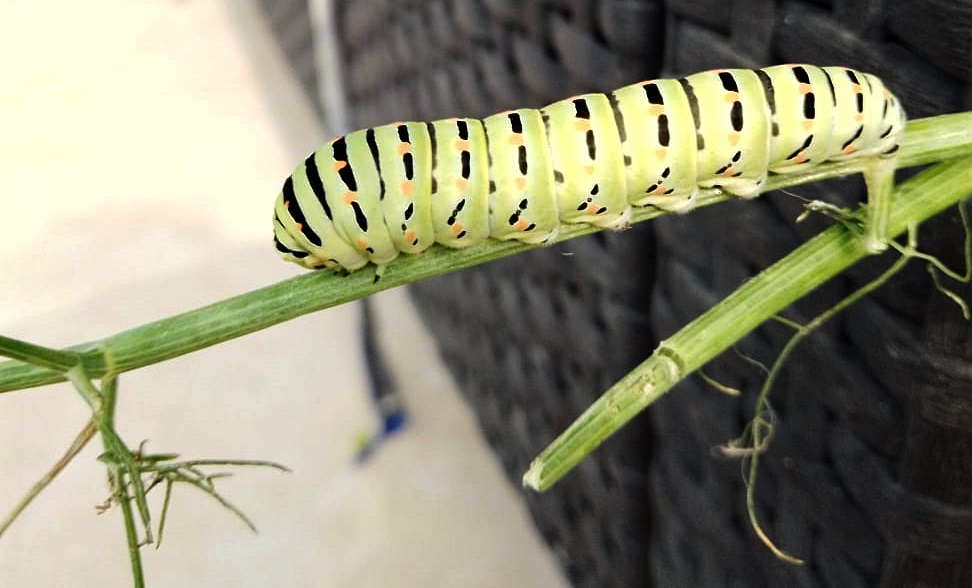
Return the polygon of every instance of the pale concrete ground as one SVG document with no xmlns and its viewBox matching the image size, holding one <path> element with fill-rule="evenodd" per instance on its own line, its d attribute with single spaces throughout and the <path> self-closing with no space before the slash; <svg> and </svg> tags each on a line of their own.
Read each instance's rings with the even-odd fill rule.
<svg viewBox="0 0 972 588">
<path fill-rule="evenodd" d="M 62 0 L 45 2 L 6 0 L 0 6 L 0 333 L 56 347 L 90 340 L 285 279 L 298 271 L 278 261 L 268 238 L 272 199 L 293 163 L 327 135 L 313 124 L 307 106 L 279 68 L 279 60 L 248 3 L 205 1 Z M 250 515 L 261 531 L 256 536 L 210 500 L 185 487 L 175 494 L 162 550 L 143 549 L 150 586 L 562 586 L 566 584 L 533 529 L 513 487 L 505 479 L 444 371 L 402 292 L 382 296 L 383 327 L 388 337 L 408 333 L 409 347 L 398 346 L 393 357 L 411 412 L 411 426 L 361 469 L 351 465 L 353 437 L 374 426 L 357 340 L 358 314 L 350 305 L 319 313 L 229 343 L 121 377 L 119 427 L 129 444 L 148 438 L 150 451 L 179 452 L 185 457 L 266 458 L 287 463 L 293 474 L 248 469 L 221 484 L 226 495 Z M 125 586 L 130 578 L 119 512 L 94 514 L 107 489 L 93 442 L 0 539 L 0 586 Z M 0 395 L 0 517 L 63 452 L 86 419 L 86 408 L 72 388 L 60 385 Z M 277 80 L 273 94 L 265 94 L 267 80 Z"/>
</svg>

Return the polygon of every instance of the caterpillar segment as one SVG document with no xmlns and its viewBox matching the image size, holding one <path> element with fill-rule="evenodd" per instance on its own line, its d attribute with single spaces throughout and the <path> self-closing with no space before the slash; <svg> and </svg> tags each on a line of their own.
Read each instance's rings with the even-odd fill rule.
<svg viewBox="0 0 972 588">
<path fill-rule="evenodd" d="M 502 240 L 513 239 L 532 244 L 544 243 L 555 237 L 559 229 L 559 214 L 554 187 L 554 178 L 544 124 L 540 111 L 533 109 L 521 109 L 496 114 L 482 119 L 486 134 L 490 173 L 488 192 L 490 216 L 490 237 Z M 496 170 L 506 170 L 502 174 Z"/>
<path fill-rule="evenodd" d="M 750 198 L 757 196 L 767 177 L 770 141 L 770 113 L 757 74 L 751 70 L 718 70 L 691 75 L 682 81 L 694 115 L 697 144 L 697 182 L 700 187 L 721 188 L 739 197 Z M 704 99 L 705 108 L 700 103 Z"/>
<path fill-rule="evenodd" d="M 867 246 L 873 251 L 884 249 L 895 153 L 905 122 L 904 110 L 877 77 L 845 68 L 792 64 L 753 70 L 728 69 L 702 72 L 679 79 L 650 80 L 608 93 L 575 96 L 539 109 L 517 109 L 479 119 L 447 119 L 429 123 L 402 122 L 356 131 L 335 139 L 308 156 L 286 180 L 274 207 L 274 241 L 283 258 L 309 268 L 340 268 L 351 272 L 369 263 L 384 266 L 402 253 L 420 253 L 435 243 L 459 249 L 492 237 L 541 245 L 555 237 L 562 223 L 586 223 L 616 230 L 628 225 L 632 206 L 653 206 L 678 213 L 693 209 L 700 187 L 717 187 L 744 199 L 760 194 L 770 173 L 792 173 L 824 162 L 859 158 L 868 189 Z"/>
<path fill-rule="evenodd" d="M 479 119 L 449 119 L 431 122 L 430 136 L 432 140 L 432 171 L 431 198 L 432 220 L 435 232 L 435 241 L 449 247 L 458 248 L 480 242 L 490 235 L 489 199 L 485 197 L 489 186 L 489 173 L 485 131 Z"/>
<path fill-rule="evenodd" d="M 827 138 L 832 134 L 832 124 L 836 105 L 833 85 L 824 69 L 796 66 L 776 66 L 761 70 L 760 80 L 764 87 L 773 90 L 767 93 L 771 117 L 770 170 L 775 173 L 791 173 L 823 161 L 830 149 Z"/>
<path fill-rule="evenodd" d="M 697 145 L 695 132 L 685 132 L 684 121 L 693 121 L 694 117 L 689 100 L 679 79 L 659 79 L 624 87 L 610 94 L 621 143 L 629 201 L 636 206 L 652 205 L 670 211 L 686 211 L 691 209 L 698 190 Z"/>
<path fill-rule="evenodd" d="M 631 210 L 627 196 L 627 185 L 619 135 L 609 98 L 602 94 L 589 94 L 557 102 L 541 109 L 549 140 L 553 172 L 553 184 L 560 223 L 586 223 L 605 228 L 620 229 L 628 225 Z"/>
</svg>

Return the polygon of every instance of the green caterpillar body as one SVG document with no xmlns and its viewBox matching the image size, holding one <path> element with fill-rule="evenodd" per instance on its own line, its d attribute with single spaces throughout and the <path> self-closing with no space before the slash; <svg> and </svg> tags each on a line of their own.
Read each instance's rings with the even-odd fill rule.
<svg viewBox="0 0 972 588">
<path fill-rule="evenodd" d="M 838 66 L 782 65 L 756 70 L 713 70 L 678 79 L 659 79 L 628 86 L 607 94 L 588 94 L 559 101 L 541 109 L 518 109 L 479 119 L 450 119 L 431 122 L 402 122 L 356 131 L 335 139 L 308 156 L 285 182 L 274 208 L 275 245 L 285 259 L 309 268 L 358 269 L 370 262 L 380 266 L 393 261 L 400 252 L 419 253 L 436 243 L 459 249 L 492 237 L 538 244 L 552 240 L 562 223 L 585 223 L 618 230 L 628 225 L 632 206 L 652 206 L 671 211 L 690 211 L 700 187 L 718 187 L 743 199 L 758 196 L 769 173 L 789 173 L 828 161 L 870 156 L 893 157 L 906 119 L 902 108 L 877 77 Z"/>
</svg>

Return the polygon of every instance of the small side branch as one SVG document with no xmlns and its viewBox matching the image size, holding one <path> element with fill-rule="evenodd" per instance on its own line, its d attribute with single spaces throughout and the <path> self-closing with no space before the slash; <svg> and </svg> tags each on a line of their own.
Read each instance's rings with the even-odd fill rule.
<svg viewBox="0 0 972 588">
<path fill-rule="evenodd" d="M 63 456 L 57 460 L 54 464 L 28 491 L 7 516 L 0 523 L 0 538 L 16 519 L 30 504 L 63 470 L 70 462 L 87 444 L 93 437 L 97 430 L 93 422 L 89 420 L 75 438 Z"/>
</svg>

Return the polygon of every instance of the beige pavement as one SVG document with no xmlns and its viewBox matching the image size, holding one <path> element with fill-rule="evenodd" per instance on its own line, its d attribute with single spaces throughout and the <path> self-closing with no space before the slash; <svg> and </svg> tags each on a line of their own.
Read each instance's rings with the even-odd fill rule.
<svg viewBox="0 0 972 588">
<path fill-rule="evenodd" d="M 0 6 L 0 333 L 54 346 L 89 340 L 285 279 L 298 271 L 278 261 L 269 240 L 271 200 L 293 163 L 328 134 L 313 124 L 309 108 L 287 77 L 249 2 L 95 0 L 9 1 Z M 121 380 L 120 431 L 131 445 L 148 438 L 150 451 L 180 452 L 184 457 L 231 457 L 280 460 L 294 469 L 290 475 L 249 469 L 220 484 L 227 496 L 248 513 L 261 531 L 255 535 L 213 502 L 184 487 L 176 492 L 162 549 L 143 549 L 150 586 L 564 586 L 565 582 L 531 526 L 516 489 L 506 481 L 441 367 L 434 349 L 401 291 L 380 297 L 385 336 L 408 334 L 409 347 L 397 346 L 392 358 L 411 409 L 412 424 L 362 469 L 351 464 L 353 438 L 374 425 L 357 341 L 358 315 L 351 306 L 333 309 L 175 360 L 125 375 Z M 107 496 L 94 442 L 0 539 L 0 586 L 125 586 L 131 581 L 118 510 L 97 516 L 93 507 Z M 0 517 L 57 458 L 86 420 L 85 406 L 69 387 L 60 385 L 0 395 Z"/>
</svg>

